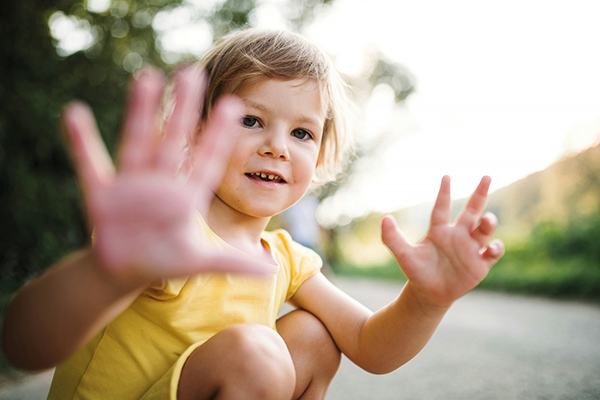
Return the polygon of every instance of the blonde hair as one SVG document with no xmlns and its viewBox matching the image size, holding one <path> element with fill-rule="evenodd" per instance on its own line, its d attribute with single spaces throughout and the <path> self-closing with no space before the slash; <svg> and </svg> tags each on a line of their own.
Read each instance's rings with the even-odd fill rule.
<svg viewBox="0 0 600 400">
<path fill-rule="evenodd" d="M 204 106 L 202 113 L 202 120 L 207 117 L 216 101 L 221 95 L 238 93 L 244 88 L 265 79 L 293 80 L 298 79 L 314 79 L 318 84 L 321 94 L 321 102 L 327 114 L 323 129 L 323 138 L 319 155 L 320 161 L 316 170 L 315 182 L 323 183 L 334 179 L 341 168 L 344 155 L 349 144 L 347 131 L 348 103 L 347 88 L 332 62 L 322 50 L 299 35 L 286 31 L 270 31 L 254 29 L 248 29 L 227 36 L 208 52 L 200 62 L 206 70 L 209 79 Z"/>
</svg>

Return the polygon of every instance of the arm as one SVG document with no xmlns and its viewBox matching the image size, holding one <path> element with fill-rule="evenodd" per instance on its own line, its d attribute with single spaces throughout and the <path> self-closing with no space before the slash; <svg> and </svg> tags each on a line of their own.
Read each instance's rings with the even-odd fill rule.
<svg viewBox="0 0 600 400">
<path fill-rule="evenodd" d="M 341 352 L 357 365 L 370 373 L 380 374 L 391 372 L 411 359 L 426 345 L 445 313 L 445 309 L 427 311 L 420 308 L 406 284 L 399 297 L 386 306 L 374 313 L 336 287 L 321 274 L 312 277 L 301 286 L 291 301 L 296 306 L 311 312 L 324 323 Z"/>
<path fill-rule="evenodd" d="M 335 287 L 320 275 L 311 278 L 302 285 L 292 300 L 294 304 L 315 314 L 327 327 L 341 351 L 357 365 L 372 373 L 384 373 L 391 372 L 411 359 L 426 345 L 445 314 L 453 302 L 476 286 L 485 276 L 490 268 L 503 255 L 503 244 L 497 240 L 488 245 L 497 223 L 493 215 L 487 214 L 479 220 L 484 207 L 490 178 L 484 178 L 454 225 L 450 225 L 450 184 L 447 176 L 443 181 L 437 201 L 432 214 L 431 225 L 427 236 L 416 247 L 407 243 L 390 217 L 384 218 L 382 230 L 383 240 L 393 254 L 409 280 L 397 299 L 376 312 L 372 313 Z"/>
<path fill-rule="evenodd" d="M 237 253 L 218 254 L 204 246 L 197 220 L 199 210 L 206 210 L 213 196 L 213 190 L 228 159 L 228 133 L 241 114 L 238 102 L 230 98 L 219 101 L 202 135 L 202 146 L 192 150 L 189 171 L 179 169 L 183 143 L 187 136 L 195 135 L 203 83 L 201 72 L 194 68 L 186 68 L 176 75 L 174 107 L 167 121 L 164 135 L 159 138 L 157 125 L 164 81 L 158 72 L 147 70 L 132 82 L 117 170 L 113 165 L 99 135 L 91 111 L 82 104 L 73 104 L 64 109 L 63 122 L 83 194 L 89 225 L 94 227 L 95 243 L 93 248 L 83 250 L 68 257 L 35 280 L 18 293 L 8 308 L 3 329 L 3 345 L 10 360 L 19 367 L 30 369 L 44 369 L 55 365 L 70 356 L 132 303 L 142 290 L 155 280 L 188 275 L 205 271 L 240 272 L 251 274 L 270 274 L 268 266 Z"/>
<path fill-rule="evenodd" d="M 143 289 L 143 285 L 134 286 L 120 285 L 115 281 L 100 267 L 92 250 L 84 249 L 68 256 L 21 290 L 15 297 L 7 309 L 4 321 L 3 343 L 6 355 L 17 367 L 32 370 L 48 369 L 65 360 L 130 305 Z"/>
</svg>

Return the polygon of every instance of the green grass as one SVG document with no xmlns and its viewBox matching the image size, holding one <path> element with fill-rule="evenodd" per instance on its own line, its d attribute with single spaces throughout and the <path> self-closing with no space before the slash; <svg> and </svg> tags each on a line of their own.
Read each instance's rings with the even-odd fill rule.
<svg viewBox="0 0 600 400">
<path fill-rule="evenodd" d="M 480 287 L 502 291 L 539 295 L 556 298 L 566 298 L 590 300 L 600 303 L 600 268 L 591 261 L 581 257 L 574 257 L 567 259 L 553 259 L 545 257 L 534 259 L 511 259 L 510 257 L 494 266 L 486 278 L 480 285 Z"/>
</svg>

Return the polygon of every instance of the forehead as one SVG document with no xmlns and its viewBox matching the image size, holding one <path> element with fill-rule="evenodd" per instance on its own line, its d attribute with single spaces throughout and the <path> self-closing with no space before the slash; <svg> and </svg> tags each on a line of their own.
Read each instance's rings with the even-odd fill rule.
<svg viewBox="0 0 600 400">
<path fill-rule="evenodd" d="M 286 83 L 290 86 L 296 88 L 298 92 L 307 91 L 313 91 L 317 93 L 319 97 L 319 104 L 323 111 L 327 112 L 329 105 L 329 97 L 326 92 L 325 85 L 313 78 L 305 78 L 285 79 L 265 77 L 263 74 L 259 76 L 252 76 L 240 79 L 233 79 L 228 86 L 225 91 L 239 96 L 255 91 L 260 86 L 277 86 L 278 83 Z"/>
<path fill-rule="evenodd" d="M 321 87 L 317 81 L 313 79 L 305 79 L 283 80 L 265 78 L 253 83 L 246 84 L 236 93 L 245 103 L 248 106 L 271 112 L 300 113 L 320 124 L 324 124 L 326 112 L 326 105 L 323 104 L 323 99 Z"/>
</svg>

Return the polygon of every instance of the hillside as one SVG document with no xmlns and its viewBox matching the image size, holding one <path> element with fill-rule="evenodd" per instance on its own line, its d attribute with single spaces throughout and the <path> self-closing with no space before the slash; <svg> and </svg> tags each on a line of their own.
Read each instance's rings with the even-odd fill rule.
<svg viewBox="0 0 600 400">
<path fill-rule="evenodd" d="M 501 222 L 497 235 L 511 239 L 519 239 L 528 235 L 535 226 L 542 222 L 551 220 L 563 225 L 575 218 L 584 217 L 600 211 L 600 144 L 576 154 L 562 159 L 548 167 L 491 194 L 488 209 L 496 214 Z"/>
</svg>

